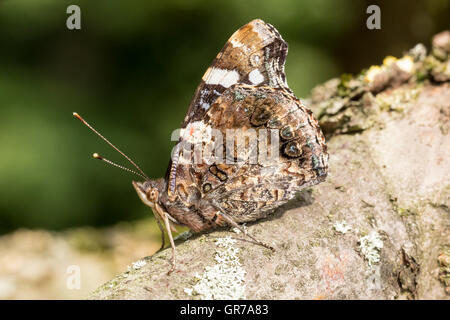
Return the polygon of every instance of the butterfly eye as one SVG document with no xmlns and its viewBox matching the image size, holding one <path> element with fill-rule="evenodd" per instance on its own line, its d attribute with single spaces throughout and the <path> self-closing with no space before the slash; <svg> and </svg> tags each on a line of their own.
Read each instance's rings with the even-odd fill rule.
<svg viewBox="0 0 450 320">
<path fill-rule="evenodd" d="M 148 200 L 152 202 L 156 202 L 158 197 L 158 193 L 157 189 L 153 188 L 151 189 L 147 192 L 147 196 Z"/>
</svg>

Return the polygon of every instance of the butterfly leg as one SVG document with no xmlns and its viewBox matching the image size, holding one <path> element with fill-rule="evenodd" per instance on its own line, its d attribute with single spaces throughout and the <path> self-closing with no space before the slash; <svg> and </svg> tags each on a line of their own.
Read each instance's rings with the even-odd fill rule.
<svg viewBox="0 0 450 320">
<path fill-rule="evenodd" d="M 174 242 L 170 225 L 168 215 L 167 213 L 164 213 L 163 217 L 164 217 L 165 226 L 168 234 L 172 249 L 172 253 L 171 264 L 172 264 L 171 268 L 168 272 L 168 274 L 169 274 L 174 271 L 175 267 L 176 260 L 175 255 L 175 246 Z"/>
<path fill-rule="evenodd" d="M 165 236 L 164 229 L 162 225 L 160 219 L 159 221 L 158 217 L 155 217 L 156 220 L 159 228 L 161 232 L 161 244 L 162 242 L 160 249 L 156 252 L 158 252 L 164 249 L 165 245 Z"/>
<path fill-rule="evenodd" d="M 231 225 L 239 230 L 245 235 L 249 237 L 251 239 L 257 244 L 269 249 L 273 251 L 275 251 L 273 247 L 259 240 L 258 240 L 249 234 L 248 235 L 247 231 L 242 228 L 227 214 L 220 210 L 219 209 L 218 215 L 220 215 L 226 221 Z"/>
</svg>

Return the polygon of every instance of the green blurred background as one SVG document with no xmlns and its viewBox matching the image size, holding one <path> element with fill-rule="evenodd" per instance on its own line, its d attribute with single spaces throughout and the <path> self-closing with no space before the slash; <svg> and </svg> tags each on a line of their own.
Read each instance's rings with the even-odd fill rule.
<svg viewBox="0 0 450 320">
<path fill-rule="evenodd" d="M 76 110 L 143 167 L 144 171 L 152 177 L 162 176 L 166 170 L 172 145 L 169 134 L 180 125 L 194 91 L 204 71 L 231 34 L 237 29 L 254 18 L 260 18 L 274 25 L 290 45 L 286 68 L 288 82 L 298 96 L 306 96 L 315 85 L 344 72 L 355 73 L 373 64 L 379 64 L 386 55 L 399 56 L 420 41 L 428 46 L 432 35 L 448 27 L 450 7 L 447 0 L 409 1 L 355 1 L 316 0 L 251 1 L 245 0 L 207 1 L 89 0 L 84 1 L 46 0 L 0 0 L 0 234 L 19 228 L 42 228 L 56 230 L 78 226 L 100 226 L 147 217 L 150 213 L 139 200 L 131 185 L 132 176 L 92 159 L 90 154 L 97 152 L 112 160 L 126 164 L 120 156 L 72 117 L 72 112 Z M 381 8 L 381 30 L 367 30 L 366 25 L 366 7 L 377 3 Z M 74 3 L 81 7 L 81 30 L 66 29 L 66 7 Z"/>
</svg>

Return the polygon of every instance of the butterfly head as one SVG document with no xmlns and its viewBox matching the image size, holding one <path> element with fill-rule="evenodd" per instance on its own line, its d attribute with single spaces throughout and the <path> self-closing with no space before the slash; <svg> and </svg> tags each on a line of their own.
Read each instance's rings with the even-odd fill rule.
<svg viewBox="0 0 450 320">
<path fill-rule="evenodd" d="M 139 182 L 133 181 L 132 183 L 139 197 L 143 203 L 152 208 L 154 208 L 159 199 L 161 193 L 162 187 L 162 179 L 157 180 L 148 180 L 143 182 Z"/>
</svg>

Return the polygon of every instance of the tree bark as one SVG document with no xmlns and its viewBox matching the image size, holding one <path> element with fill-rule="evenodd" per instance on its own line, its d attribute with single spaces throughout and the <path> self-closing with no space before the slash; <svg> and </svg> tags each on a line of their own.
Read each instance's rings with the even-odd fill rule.
<svg viewBox="0 0 450 320">
<path fill-rule="evenodd" d="M 387 58 L 381 66 L 374 66 L 356 76 L 344 75 L 339 79 L 333 79 L 315 88 L 307 102 L 315 113 L 327 138 L 330 157 L 330 170 L 326 182 L 305 190 L 295 199 L 277 210 L 267 219 L 246 226 L 249 233 L 275 247 L 275 252 L 244 241 L 233 241 L 226 237 L 243 238 L 231 230 L 220 230 L 177 240 L 177 268 L 169 276 L 171 249 L 167 248 L 134 264 L 129 270 L 101 286 L 90 295 L 88 299 L 206 299 L 210 298 L 277 299 L 448 299 L 450 291 L 450 153 L 450 139 L 448 135 L 450 124 L 450 66 L 449 62 L 450 32 L 446 31 L 434 37 L 431 53 L 427 55 L 424 45 L 418 45 L 401 59 Z"/>
</svg>

